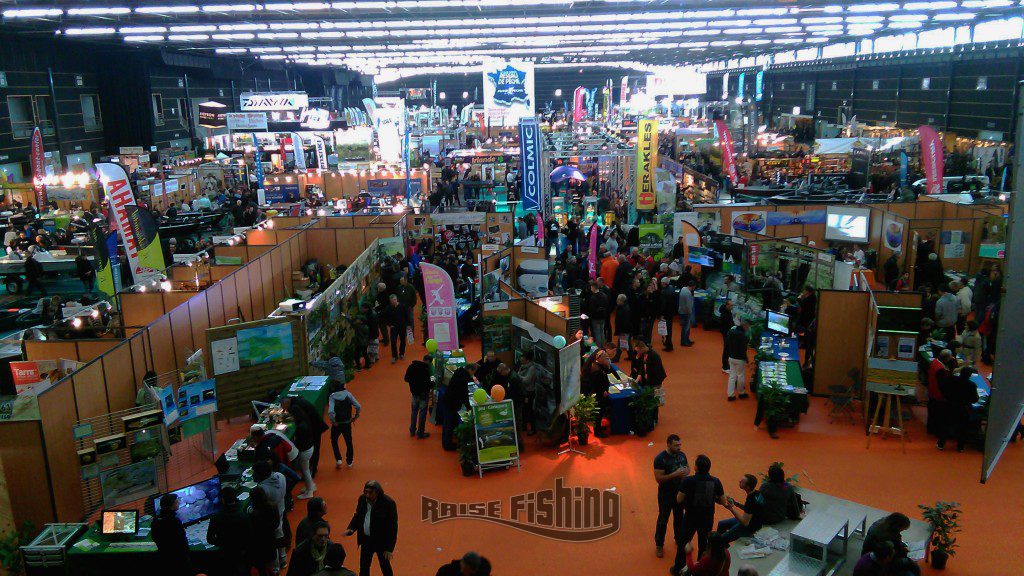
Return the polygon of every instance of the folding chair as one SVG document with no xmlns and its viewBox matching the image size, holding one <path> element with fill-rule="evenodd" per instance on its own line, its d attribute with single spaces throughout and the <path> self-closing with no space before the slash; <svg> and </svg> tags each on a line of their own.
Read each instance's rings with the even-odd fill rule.
<svg viewBox="0 0 1024 576">
<path fill-rule="evenodd" d="M 828 400 L 832 405 L 829 415 L 829 422 L 831 423 L 840 417 L 848 417 L 851 424 L 855 424 L 858 411 L 854 410 L 854 403 L 860 400 L 861 390 L 861 374 L 860 370 L 856 368 L 852 368 L 847 374 L 851 381 L 848 386 L 836 385 L 829 386 L 830 394 Z"/>
</svg>

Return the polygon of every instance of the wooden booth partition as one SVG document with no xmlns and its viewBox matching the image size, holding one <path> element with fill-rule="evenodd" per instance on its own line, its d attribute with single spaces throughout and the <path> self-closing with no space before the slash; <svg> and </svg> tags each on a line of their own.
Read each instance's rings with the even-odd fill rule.
<svg viewBox="0 0 1024 576">
<path fill-rule="evenodd" d="M 298 317 L 282 317 L 224 326 L 208 329 L 206 335 L 207 341 L 206 354 L 209 359 L 210 370 L 216 381 L 219 416 L 229 418 L 251 414 L 253 400 L 272 400 L 271 396 L 282 389 L 295 378 L 308 373 L 308 362 L 302 324 Z M 265 340 L 274 335 L 274 327 L 287 326 L 291 345 L 276 358 L 256 363 L 252 361 L 267 343 L 260 344 L 259 340 Z"/>
<path fill-rule="evenodd" d="M 481 336 L 483 352 L 494 351 L 497 358 L 511 368 L 515 368 L 514 361 L 514 346 L 511 341 L 512 335 L 512 329 L 511 318 L 526 319 L 526 311 L 527 301 L 523 299 L 506 300 L 508 301 L 484 303 L 481 311 L 482 325 L 482 332 Z"/>
<path fill-rule="evenodd" d="M 0 480 L 2 484 L 0 490 L 9 501 L 0 506 L 5 512 L 10 511 L 10 518 L 4 518 L 0 526 L 0 531 L 6 532 L 30 522 L 36 529 L 46 523 L 53 522 L 56 517 L 53 500 L 48 490 L 51 483 L 46 454 L 41 420 L 11 421 L 0 423 Z"/>
<path fill-rule="evenodd" d="M 41 341 L 31 340 L 24 341 L 25 359 L 31 361 L 66 359 L 82 362 L 88 362 L 116 347 L 125 340 L 114 338 L 101 338 L 99 339 L 50 340 Z"/>
<path fill-rule="evenodd" d="M 828 393 L 830 386 L 849 386 L 851 370 L 856 370 L 862 384 L 867 355 L 868 337 L 868 318 L 871 311 L 871 293 L 864 291 L 820 290 L 818 294 L 817 317 L 817 332 L 814 356 L 814 375 L 813 392 L 820 395 Z"/>
<path fill-rule="evenodd" d="M 892 213 L 877 205 L 869 204 L 871 215 L 869 226 L 869 241 L 864 249 L 874 249 L 878 256 L 874 272 L 877 280 L 881 285 L 885 286 L 884 263 L 898 250 L 897 261 L 901 273 L 907 270 L 908 263 L 913 267 L 913 262 L 909 260 L 907 247 L 912 237 L 909 220 L 902 216 Z"/>
</svg>

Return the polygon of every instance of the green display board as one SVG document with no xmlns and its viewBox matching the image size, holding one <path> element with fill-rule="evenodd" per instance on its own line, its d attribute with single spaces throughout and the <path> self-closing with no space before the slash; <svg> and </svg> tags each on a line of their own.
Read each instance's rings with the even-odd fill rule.
<svg viewBox="0 0 1024 576">
<path fill-rule="evenodd" d="M 519 456 L 513 404 L 510 399 L 505 401 L 473 406 L 473 416 L 476 434 L 478 458 L 481 465 L 517 460 Z"/>
<path fill-rule="evenodd" d="M 293 357 L 292 334 L 291 324 L 286 322 L 245 329 L 237 332 L 239 366 L 244 368 L 273 361 L 289 359 Z"/>
<path fill-rule="evenodd" d="M 482 317 L 483 332 L 482 337 L 484 350 L 499 353 L 510 351 L 512 350 L 512 329 L 511 314 L 499 314 L 497 315 L 490 315 Z"/>
<path fill-rule="evenodd" d="M 648 253 L 656 260 L 661 259 L 664 248 L 664 236 L 665 228 L 663 224 L 639 224 L 639 246 L 640 250 Z"/>
</svg>

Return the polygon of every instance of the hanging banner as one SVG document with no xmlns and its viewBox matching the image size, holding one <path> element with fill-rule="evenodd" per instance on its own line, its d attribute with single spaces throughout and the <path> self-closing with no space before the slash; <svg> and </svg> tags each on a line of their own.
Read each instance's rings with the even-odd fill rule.
<svg viewBox="0 0 1024 576">
<path fill-rule="evenodd" d="M 519 127 L 520 143 L 520 164 L 522 171 L 522 210 L 527 211 L 535 211 L 540 210 L 543 191 L 543 174 L 541 160 L 542 145 L 540 127 L 535 117 L 520 119 Z"/>
<path fill-rule="evenodd" d="M 534 85 L 534 63 L 521 61 L 491 60 L 483 64 L 483 81 L 484 113 L 490 125 L 515 127 L 522 117 L 534 117 L 536 104 Z"/>
<path fill-rule="evenodd" d="M 907 153 L 902 149 L 900 152 L 900 158 L 899 181 L 901 190 L 907 186 L 908 174 L 908 167 L 909 161 Z"/>
<path fill-rule="evenodd" d="M 943 193 L 944 152 L 942 142 L 932 127 L 928 126 L 919 126 L 918 131 L 920 141 L 922 160 L 927 182 L 927 189 L 926 193 L 930 195 Z"/>
<path fill-rule="evenodd" d="M 303 148 L 303 139 L 296 133 L 291 131 L 290 135 L 292 143 L 295 167 L 296 170 L 305 170 L 306 168 L 305 156 Z"/>
<path fill-rule="evenodd" d="M 849 185 L 852 190 L 856 190 L 864 188 L 868 186 L 869 181 L 870 161 L 871 153 L 869 149 L 865 147 L 854 146 L 850 152 L 851 169 L 850 176 Z"/>
<path fill-rule="evenodd" d="M 588 270 L 590 279 L 595 279 L 597 276 L 597 248 L 599 232 L 597 222 L 591 225 L 588 260 Z"/>
<path fill-rule="evenodd" d="M 573 109 L 573 118 L 574 122 L 579 122 L 583 120 L 585 116 L 584 100 L 585 100 L 586 89 L 582 87 L 577 87 L 574 92 Z"/>
<path fill-rule="evenodd" d="M 438 349 L 444 351 L 456 350 L 459 346 L 459 338 L 456 314 L 457 310 L 455 300 L 453 282 L 449 274 L 443 269 L 433 264 L 421 263 L 420 265 L 423 277 L 428 327 L 428 338 L 434 339 L 438 345 Z"/>
<path fill-rule="evenodd" d="M 95 165 L 103 185 L 113 218 L 121 235 L 135 282 L 139 283 L 161 278 L 161 273 L 166 267 L 163 261 L 163 255 L 156 222 L 148 211 L 139 207 L 133 193 L 126 174 L 120 165 L 109 163 L 100 163 Z"/>
<path fill-rule="evenodd" d="M 325 140 L 319 136 L 314 136 L 314 143 L 316 151 L 317 163 L 317 167 L 323 170 L 327 170 L 329 168 L 328 161 L 327 149 Z"/>
<path fill-rule="evenodd" d="M 37 206 L 40 212 L 44 211 L 42 207 L 46 204 L 46 186 L 44 182 L 47 175 L 46 173 L 45 156 L 41 131 L 38 126 L 34 128 L 31 139 L 30 157 L 33 180 L 33 189 L 35 193 Z"/>
<path fill-rule="evenodd" d="M 653 257 L 656 261 L 661 259 L 664 247 L 664 224 L 639 224 L 639 247 L 641 251 L 646 253 Z"/>
<path fill-rule="evenodd" d="M 733 153 L 733 141 L 730 133 L 724 121 L 722 120 L 715 120 L 714 124 L 718 133 L 719 142 L 722 155 L 722 164 L 723 172 L 727 175 L 729 180 L 732 185 L 736 184 L 738 180 L 737 171 L 734 160 Z"/>
<path fill-rule="evenodd" d="M 636 210 L 654 210 L 656 205 L 655 174 L 658 152 L 658 141 L 657 120 L 643 119 L 638 124 L 637 157 L 637 169 L 635 185 L 636 189 Z"/>
<path fill-rule="evenodd" d="M 96 273 L 97 288 L 100 292 L 109 296 L 113 296 L 117 292 L 114 285 L 113 277 L 113 273 L 109 256 L 107 239 L 100 228 L 96 226 L 90 226 L 88 230 L 89 243 L 93 246 L 93 260 L 92 264 Z M 116 249 L 116 239 L 115 241 L 115 251 Z"/>
<path fill-rule="evenodd" d="M 755 78 L 755 102 L 761 102 L 763 98 L 763 89 L 764 69 L 757 71 Z"/>
<path fill-rule="evenodd" d="M 404 99 L 396 97 L 377 97 L 374 105 L 370 110 L 377 135 L 381 160 L 388 163 L 402 163 L 402 135 L 404 131 L 404 123 L 406 111 Z"/>
</svg>

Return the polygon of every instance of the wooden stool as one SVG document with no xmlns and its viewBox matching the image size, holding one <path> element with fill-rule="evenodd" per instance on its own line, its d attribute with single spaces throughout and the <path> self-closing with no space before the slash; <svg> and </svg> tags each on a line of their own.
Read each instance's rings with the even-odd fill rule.
<svg viewBox="0 0 1024 576">
<path fill-rule="evenodd" d="M 882 392 L 875 392 L 882 398 L 878 398 L 871 423 L 868 428 L 867 448 L 870 448 L 873 433 L 886 435 L 891 434 L 900 436 L 902 450 L 905 454 L 906 432 L 904 428 L 901 399 L 900 395 Z M 891 414 L 894 402 L 897 422 L 895 427 L 891 425 Z"/>
</svg>

